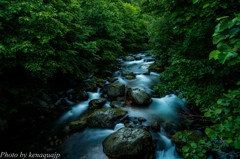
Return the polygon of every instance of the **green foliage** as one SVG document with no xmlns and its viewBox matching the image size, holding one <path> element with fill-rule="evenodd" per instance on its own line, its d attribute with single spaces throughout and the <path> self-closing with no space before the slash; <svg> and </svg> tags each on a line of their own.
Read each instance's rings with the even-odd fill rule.
<svg viewBox="0 0 240 159">
<path fill-rule="evenodd" d="M 7 0 L 0 0 L 0 7 L 0 75 L 1 83 L 0 100 L 2 101 L 0 109 L 0 114 L 7 118 L 9 117 L 8 113 L 12 114 L 17 113 L 15 106 L 18 107 L 19 103 L 26 100 L 28 95 L 32 97 L 38 95 L 31 92 L 38 92 L 39 87 L 48 87 L 54 81 L 60 81 L 67 78 L 81 80 L 88 77 L 88 72 L 99 72 L 111 68 L 115 65 L 114 60 L 119 56 L 126 54 L 126 52 L 145 49 L 147 40 L 146 25 L 147 25 L 146 16 L 142 15 L 137 1 L 128 0 L 130 1 L 94 0 L 68 0 L 64 1 L 60 0 L 41 0 L 35 1 L 23 0 L 19 1 Z M 10 95 L 11 100 L 8 99 Z"/>
<path fill-rule="evenodd" d="M 240 62 L 239 52 L 240 46 L 240 32 L 239 34 L 240 28 L 240 14 L 236 14 L 236 18 L 235 16 L 232 20 L 227 16 L 221 17 L 217 19 L 219 22 L 215 28 L 215 32 L 213 35 L 213 44 L 217 44 L 217 50 L 212 51 L 209 56 L 209 60 L 213 58 L 224 64 L 225 63 L 227 62 L 229 66 L 234 65 Z"/>
<path fill-rule="evenodd" d="M 51 1 L 45 4 L 42 0 L 37 3 L 33 1 L 1 1 L 1 8 L 5 8 L 1 12 L 1 22 L 2 20 L 1 29 L 3 34 L 0 35 L 1 43 L 1 69 L 16 67 L 21 67 L 28 71 L 33 75 L 43 79 L 50 78 L 59 71 L 63 73 L 69 73 L 74 74 L 78 77 L 82 76 L 82 72 L 83 68 L 87 68 L 92 60 L 94 60 L 94 54 L 96 49 L 96 43 L 91 41 L 87 41 L 90 30 L 84 26 L 82 12 L 80 5 L 75 2 Z M 93 58 L 86 59 L 86 56 Z"/>
<path fill-rule="evenodd" d="M 231 1 L 216 0 L 212 1 L 208 0 L 179 0 L 173 1 L 161 0 L 143 0 L 142 3 L 144 11 L 154 16 L 150 23 L 148 30 L 154 53 L 159 62 L 165 66 L 165 70 L 160 76 L 161 83 L 155 89 L 161 96 L 171 93 L 177 92 L 181 98 L 186 98 L 188 103 L 194 104 L 213 122 L 212 126 L 205 129 L 206 136 L 202 138 L 198 143 L 184 135 L 181 140 L 187 143 L 181 146 L 179 148 L 185 158 L 205 158 L 208 151 L 219 152 L 225 152 L 229 146 L 239 150 L 239 122 L 237 121 L 239 114 L 239 85 L 235 85 L 239 80 L 239 17 L 239 11 L 240 5 L 239 1 L 229 0 Z M 219 63 L 208 59 L 214 59 L 219 61 Z"/>
<path fill-rule="evenodd" d="M 8 68 L 21 67 L 27 71 L 29 71 L 31 75 L 36 76 L 41 79 L 47 79 L 52 78 L 57 72 L 72 74 L 77 77 L 83 77 L 83 73 L 91 68 L 100 61 L 113 61 L 118 56 L 125 53 L 123 51 L 132 51 L 135 49 L 143 49 L 140 44 L 144 44 L 146 38 L 144 29 L 146 22 L 141 15 L 139 7 L 121 1 L 115 2 L 104 0 L 97 0 L 93 1 L 85 0 L 81 1 L 77 0 L 64 1 L 58 0 L 53 0 L 46 2 L 42 0 L 37 2 L 33 1 L 7 1 L 3 0 L 0 4 L 1 10 L 1 19 L 0 28 L 2 33 L 0 36 L 1 41 L 0 46 L 1 72 Z"/>
</svg>

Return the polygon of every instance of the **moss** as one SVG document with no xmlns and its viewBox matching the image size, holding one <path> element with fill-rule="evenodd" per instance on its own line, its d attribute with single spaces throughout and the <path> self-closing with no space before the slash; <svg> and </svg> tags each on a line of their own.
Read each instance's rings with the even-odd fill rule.
<svg viewBox="0 0 240 159">
<path fill-rule="evenodd" d="M 134 76 L 126 76 L 126 79 L 131 80 L 136 79 L 136 77 Z"/>
<path fill-rule="evenodd" d="M 121 114 L 126 112 L 128 111 L 120 109 L 112 108 L 116 110 L 116 113 Z"/>
<path fill-rule="evenodd" d="M 77 124 L 83 122 L 82 120 L 78 120 L 76 121 L 72 121 L 71 124 Z"/>
<path fill-rule="evenodd" d="M 117 88 L 124 86 L 122 84 L 118 85 L 120 84 L 113 84 L 109 86 Z"/>
</svg>

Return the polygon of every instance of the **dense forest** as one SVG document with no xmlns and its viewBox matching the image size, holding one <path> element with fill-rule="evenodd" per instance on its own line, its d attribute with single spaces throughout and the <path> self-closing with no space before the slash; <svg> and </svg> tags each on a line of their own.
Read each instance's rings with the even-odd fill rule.
<svg viewBox="0 0 240 159">
<path fill-rule="evenodd" d="M 117 58 L 137 53 L 149 49 L 156 60 L 155 65 L 160 72 L 160 82 L 153 90 L 161 97 L 170 94 L 176 94 L 180 99 L 186 98 L 188 108 L 193 112 L 188 116 L 201 123 L 202 137 L 194 137 L 193 129 L 183 129 L 171 136 L 172 140 L 178 140 L 176 149 L 183 158 L 206 158 L 211 153 L 225 153 L 234 152 L 234 157 L 238 158 L 240 146 L 240 36 L 240 0 L 120 0 L 0 0 L 0 7 L 0 81 L 0 98 L 1 102 L 0 111 L 0 134 L 6 135 L 9 131 L 13 131 L 23 127 L 27 127 L 35 117 L 42 114 L 34 108 L 24 107 L 28 101 L 35 101 L 30 106 L 35 105 L 39 98 L 43 98 L 46 94 L 53 94 L 58 91 L 70 89 L 90 77 L 94 77 L 98 83 L 110 72 L 116 71 L 120 65 L 116 62 Z"/>
</svg>

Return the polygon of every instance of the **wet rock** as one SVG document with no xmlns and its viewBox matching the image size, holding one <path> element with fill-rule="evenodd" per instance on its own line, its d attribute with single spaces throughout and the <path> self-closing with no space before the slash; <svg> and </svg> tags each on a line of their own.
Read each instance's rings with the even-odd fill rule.
<svg viewBox="0 0 240 159">
<path fill-rule="evenodd" d="M 127 114 L 127 111 L 121 109 L 111 108 L 103 108 L 93 113 L 87 118 L 87 122 L 88 126 L 92 127 L 101 128 L 113 128 L 121 118 Z"/>
<path fill-rule="evenodd" d="M 112 83 L 116 81 L 117 80 L 119 79 L 116 77 L 110 77 L 106 79 L 108 80 L 108 81 Z"/>
<path fill-rule="evenodd" d="M 90 101 L 89 104 L 89 109 L 97 109 L 102 107 L 102 105 L 103 107 L 106 102 L 106 99 L 94 99 Z"/>
<path fill-rule="evenodd" d="M 74 121 L 70 123 L 69 127 L 69 131 L 73 133 L 76 132 L 82 131 L 87 125 L 87 122 L 83 120 L 79 120 L 81 121 Z"/>
<path fill-rule="evenodd" d="M 135 74 L 133 72 L 129 71 L 123 71 L 122 74 L 123 77 L 130 76 L 135 76 Z"/>
<path fill-rule="evenodd" d="M 140 122 L 144 122 L 148 120 L 142 117 L 139 117 L 138 120 Z"/>
<path fill-rule="evenodd" d="M 143 75 L 150 75 L 150 71 L 143 73 Z"/>
<path fill-rule="evenodd" d="M 161 130 L 160 129 L 160 125 L 158 121 L 154 121 L 151 125 L 151 129 L 157 131 Z"/>
<path fill-rule="evenodd" d="M 123 60 L 128 61 L 134 61 L 136 59 L 132 56 L 127 56 L 123 58 Z"/>
<path fill-rule="evenodd" d="M 153 157 L 153 149 L 152 138 L 151 134 L 147 131 L 143 129 L 139 128 L 127 128 L 125 127 L 120 129 L 106 138 L 103 142 L 103 150 L 106 155 L 111 159 L 149 159 L 152 155 Z"/>
<path fill-rule="evenodd" d="M 88 100 L 89 96 L 87 92 L 85 91 L 80 91 L 78 92 L 77 92 L 72 95 L 74 97 L 72 97 L 74 101 L 81 101 Z"/>
<path fill-rule="evenodd" d="M 113 84 L 108 86 L 106 91 L 108 96 L 108 98 L 112 99 L 116 98 L 120 96 L 124 96 L 125 94 L 125 85 L 121 84 Z"/>
<path fill-rule="evenodd" d="M 143 58 L 140 56 L 135 56 L 135 58 L 134 56 L 135 60 L 141 60 Z"/>
<path fill-rule="evenodd" d="M 136 79 L 136 76 L 126 76 L 126 79 L 131 80 Z"/>
<path fill-rule="evenodd" d="M 118 101 L 112 101 L 110 104 L 111 107 L 114 108 L 123 107 L 124 106 L 124 102 Z"/>
<path fill-rule="evenodd" d="M 133 103 L 137 105 L 147 105 L 151 103 L 152 101 L 151 97 L 145 92 L 139 89 L 134 89 L 130 91 L 129 90 L 128 96 L 129 94 L 129 99 L 132 100 Z"/>
<path fill-rule="evenodd" d="M 158 63 L 159 64 L 154 63 L 156 64 L 151 64 L 153 65 L 149 66 L 148 70 L 150 71 L 157 72 L 159 73 L 164 71 L 164 66 L 163 65 Z"/>
<path fill-rule="evenodd" d="M 103 86 L 105 83 L 104 79 L 101 78 L 93 77 L 90 82 L 95 84 L 99 87 L 103 87 Z"/>
<path fill-rule="evenodd" d="M 152 58 L 148 59 L 144 59 L 144 62 L 151 62 L 155 60 Z"/>
</svg>

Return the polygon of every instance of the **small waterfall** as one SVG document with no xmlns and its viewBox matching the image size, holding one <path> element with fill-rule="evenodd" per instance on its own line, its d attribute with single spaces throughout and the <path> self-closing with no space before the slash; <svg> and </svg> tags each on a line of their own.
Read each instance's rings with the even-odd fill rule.
<svg viewBox="0 0 240 159">
<path fill-rule="evenodd" d="M 67 111 L 57 122 L 57 126 L 58 125 L 62 123 L 70 118 L 75 118 L 82 114 L 82 113 L 88 109 L 88 105 L 89 103 L 92 99 L 96 99 L 100 98 L 101 94 L 100 92 L 100 88 L 98 88 L 97 92 L 87 92 L 89 96 L 89 99 L 86 101 L 81 102 L 78 104 L 76 104 L 73 108 L 72 106 L 72 110 Z"/>
<path fill-rule="evenodd" d="M 156 159 L 181 159 L 181 156 L 180 158 L 176 151 L 175 146 L 170 139 L 165 136 L 163 132 L 159 132 L 158 135 L 159 133 L 159 139 L 160 137 L 161 141 L 163 141 L 165 149 L 160 151 L 156 151 L 155 153 L 156 157 Z"/>
</svg>

